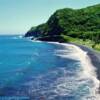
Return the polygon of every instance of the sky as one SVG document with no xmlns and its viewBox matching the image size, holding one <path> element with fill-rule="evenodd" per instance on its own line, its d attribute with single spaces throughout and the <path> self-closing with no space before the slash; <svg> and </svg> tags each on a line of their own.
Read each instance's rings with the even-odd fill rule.
<svg viewBox="0 0 100 100">
<path fill-rule="evenodd" d="M 35 26 L 46 22 L 51 15 L 52 14 L 58 9 L 65 8 L 72 8 L 77 9 L 82 8 L 93 5 L 98 4 L 100 3 L 100 0 L 0 0 L 0 34 L 24 34 L 33 26 Z"/>
</svg>

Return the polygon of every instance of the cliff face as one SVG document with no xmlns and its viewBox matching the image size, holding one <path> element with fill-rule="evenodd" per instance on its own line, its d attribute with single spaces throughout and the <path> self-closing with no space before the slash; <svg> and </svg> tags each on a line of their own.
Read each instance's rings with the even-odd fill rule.
<svg viewBox="0 0 100 100">
<path fill-rule="evenodd" d="M 32 36 L 39 38 L 41 37 L 45 38 L 43 37 L 48 37 L 52 38 L 51 37 L 55 38 L 57 36 L 64 35 L 76 38 L 76 37 L 79 38 L 86 38 L 91 39 L 91 34 L 95 39 L 95 37 L 99 39 L 100 39 L 100 4 L 92 6 L 86 8 L 80 9 L 74 10 L 76 9 L 71 9 L 67 8 L 58 10 L 51 16 L 47 22 L 38 26 L 34 27 L 31 28 L 25 35 L 25 37 Z"/>
</svg>

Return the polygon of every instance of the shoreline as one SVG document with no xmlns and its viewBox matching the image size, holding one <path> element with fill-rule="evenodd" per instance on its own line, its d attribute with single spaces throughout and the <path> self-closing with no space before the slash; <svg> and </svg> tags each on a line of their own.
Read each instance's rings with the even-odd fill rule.
<svg viewBox="0 0 100 100">
<path fill-rule="evenodd" d="M 93 66 L 96 68 L 96 72 L 98 80 L 100 80 L 100 52 L 98 52 L 93 49 L 86 46 L 74 43 L 69 43 L 67 44 L 72 44 L 77 46 L 81 48 L 83 51 L 87 52 L 87 54 L 89 57 Z M 42 41 L 42 42 L 55 43 L 65 43 L 66 45 L 66 42 L 59 42 L 51 41 L 53 42 L 49 41 Z"/>
<path fill-rule="evenodd" d="M 74 43 L 67 43 L 70 44 L 75 45 L 76 46 L 83 50 L 83 51 L 87 52 L 88 57 L 90 58 L 91 63 L 95 69 L 95 72 L 97 76 L 97 78 L 100 82 L 100 52 L 98 52 L 92 49 L 93 48 L 86 47 L 86 46 Z M 58 42 L 52 41 L 54 42 L 48 41 L 42 41 L 42 42 L 55 43 L 59 43 L 61 42 Z M 99 85 L 98 91 L 100 94 L 100 83 Z M 62 42 L 61 43 L 65 43 L 66 45 L 66 42 Z"/>
<path fill-rule="evenodd" d="M 89 57 L 93 66 L 96 68 L 96 72 L 98 80 L 100 80 L 100 52 L 98 52 L 94 50 L 91 48 L 87 47 L 83 45 L 72 43 L 67 43 L 69 44 L 76 45 L 77 46 L 84 51 L 88 53 L 87 54 Z M 44 41 L 42 42 L 46 42 L 48 41 Z M 52 43 L 51 40 L 50 43 Z M 55 41 L 54 43 L 56 43 Z M 57 43 L 59 43 L 58 41 Z M 49 44 L 49 41 L 48 42 Z M 62 43 L 63 43 L 63 42 L 62 41 Z"/>
<path fill-rule="evenodd" d="M 100 53 L 95 51 L 92 49 L 83 45 L 80 45 L 72 43 L 73 44 L 79 47 L 84 51 L 88 53 L 87 54 L 89 57 L 93 66 L 97 69 L 95 70 L 97 75 L 97 78 L 100 82 Z M 98 92 L 100 93 L 100 83 L 99 86 Z"/>
<path fill-rule="evenodd" d="M 86 51 L 91 60 L 91 64 L 92 63 L 95 68 L 96 66 L 97 71 L 96 69 L 97 77 L 100 81 L 100 53 L 95 51 L 88 47 L 81 45 L 74 44 L 79 47 L 83 50 Z"/>
</svg>

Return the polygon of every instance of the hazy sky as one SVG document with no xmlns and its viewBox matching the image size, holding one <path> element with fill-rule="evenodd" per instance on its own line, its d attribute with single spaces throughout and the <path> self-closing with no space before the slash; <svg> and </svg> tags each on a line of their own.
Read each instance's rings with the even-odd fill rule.
<svg viewBox="0 0 100 100">
<path fill-rule="evenodd" d="M 18 34 L 27 32 L 31 27 L 45 22 L 47 21 L 51 14 L 58 9 L 67 7 L 74 8 L 81 8 L 92 5 L 100 3 L 100 0 L 0 0 L 0 34 L 14 34 L 18 33 Z"/>
</svg>

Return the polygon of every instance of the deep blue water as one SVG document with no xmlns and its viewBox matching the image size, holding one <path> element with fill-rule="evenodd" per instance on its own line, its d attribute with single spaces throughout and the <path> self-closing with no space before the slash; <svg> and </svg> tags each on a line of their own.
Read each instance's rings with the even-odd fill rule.
<svg viewBox="0 0 100 100">
<path fill-rule="evenodd" d="M 93 80 L 88 78 L 89 77 L 80 78 L 81 75 L 79 74 L 82 70 L 81 63 L 79 59 L 71 59 L 71 58 L 70 54 L 69 57 L 63 57 L 59 55 L 66 55 L 70 53 L 71 53 L 71 49 L 68 48 L 70 47 L 65 48 L 65 46 L 52 43 L 38 42 L 33 42 L 29 40 L 24 38 L 20 38 L 19 36 L 0 36 L 0 96 L 25 96 L 29 97 L 29 100 L 97 100 L 92 98 L 94 98 L 94 96 L 91 92 L 91 88 L 93 88 L 94 87 Z M 62 53 L 66 52 L 65 53 L 65 54 Z"/>
</svg>

